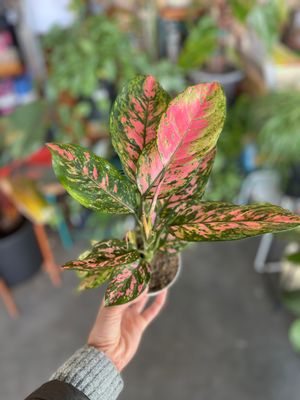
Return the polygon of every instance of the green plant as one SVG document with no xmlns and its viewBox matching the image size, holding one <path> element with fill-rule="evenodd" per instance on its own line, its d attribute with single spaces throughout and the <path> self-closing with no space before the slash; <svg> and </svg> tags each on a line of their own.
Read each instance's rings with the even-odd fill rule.
<svg viewBox="0 0 300 400">
<path fill-rule="evenodd" d="M 227 203 L 201 201 L 214 159 L 217 141 L 225 118 L 225 98 L 219 83 L 202 84 L 190 87 L 172 100 L 152 76 L 138 76 L 125 85 L 116 100 L 112 109 L 110 121 L 110 131 L 113 145 L 120 158 L 126 175 L 123 175 L 105 160 L 77 145 L 52 143 L 48 145 L 52 153 L 54 170 L 61 183 L 72 196 L 83 205 L 103 213 L 120 214 L 132 214 L 136 222 L 136 229 L 127 233 L 124 240 L 108 240 L 97 243 L 77 260 L 66 263 L 63 268 L 79 270 L 86 281 L 85 287 L 95 287 L 109 280 L 105 298 L 105 305 L 114 305 L 129 302 L 138 296 L 146 289 L 150 279 L 154 257 L 160 252 L 176 251 L 186 242 L 233 240 L 265 233 L 290 229 L 300 224 L 300 217 L 271 204 L 240 206 Z"/>
<path fill-rule="evenodd" d="M 43 42 L 47 58 L 49 77 L 47 84 L 47 97 L 52 106 L 54 116 L 57 124 L 56 128 L 62 141 L 71 141 L 79 143 L 86 136 L 87 128 L 86 121 L 90 114 L 92 109 L 90 100 L 92 100 L 102 115 L 104 122 L 107 119 L 111 105 L 111 99 L 101 85 L 102 80 L 118 86 L 135 75 L 137 68 L 136 63 L 138 59 L 137 51 L 131 44 L 128 36 L 122 32 L 114 21 L 103 15 L 89 15 L 81 11 L 77 19 L 70 27 L 66 28 L 55 27 L 44 37 Z"/>
<path fill-rule="evenodd" d="M 199 20 L 197 24 L 191 28 L 189 35 L 184 45 L 179 58 L 179 65 L 187 69 L 193 69 L 204 65 L 212 71 L 220 72 L 234 66 L 240 66 L 241 62 L 240 58 L 243 53 L 241 43 L 248 34 L 250 29 L 255 32 L 264 45 L 267 51 L 271 53 L 272 47 L 280 40 L 280 30 L 287 18 L 287 7 L 284 0 L 269 0 L 262 2 L 255 0 L 243 1 L 245 0 L 213 1 L 207 7 L 207 14 Z"/>
<path fill-rule="evenodd" d="M 288 336 L 291 344 L 294 350 L 299 353 L 300 351 L 300 290 L 295 290 L 291 291 L 282 293 L 282 300 L 284 305 L 291 313 L 295 318 L 291 324 L 289 328 Z M 299 269 L 299 263 L 298 266 Z"/>
<path fill-rule="evenodd" d="M 215 53 L 218 47 L 218 43 L 219 31 L 215 21 L 211 16 L 205 16 L 200 19 L 195 27 L 191 30 L 183 48 L 180 54 L 179 61 L 179 65 L 184 68 L 195 68 L 200 66 L 210 57 Z"/>
<path fill-rule="evenodd" d="M 18 161 L 27 157 L 44 145 L 45 139 L 46 131 L 49 126 L 49 118 L 46 101 L 41 100 L 36 100 L 36 101 L 26 104 L 18 106 L 10 115 L 2 119 L 0 123 L 1 132 L 0 139 L 0 166 L 3 166 L 15 161 Z"/>
<path fill-rule="evenodd" d="M 297 231 L 292 232 L 293 241 L 289 250 L 285 255 L 282 263 L 283 267 L 282 269 L 281 284 L 282 290 L 281 299 L 286 309 L 292 314 L 295 319 L 290 326 L 288 335 L 291 344 L 294 350 L 299 353 L 300 351 L 300 301 L 299 278 L 300 256 L 298 240 L 295 243 L 295 239 L 298 239 Z"/>
<path fill-rule="evenodd" d="M 256 142 L 260 159 L 264 164 L 275 165 L 289 165 L 299 162 L 300 137 L 299 133 L 300 119 L 300 115 L 298 107 L 300 100 L 300 93 L 296 91 L 272 91 L 265 95 L 253 98 L 244 96 L 239 99 L 231 112 L 231 122 L 230 126 L 231 134 L 237 137 L 241 137 L 247 135 L 252 135 Z"/>
</svg>

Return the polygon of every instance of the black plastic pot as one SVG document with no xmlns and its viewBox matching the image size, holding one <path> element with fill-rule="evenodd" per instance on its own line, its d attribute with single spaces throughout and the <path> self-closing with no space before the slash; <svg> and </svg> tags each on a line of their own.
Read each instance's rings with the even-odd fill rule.
<svg viewBox="0 0 300 400">
<path fill-rule="evenodd" d="M 42 257 L 34 232 L 32 225 L 29 221 L 24 220 L 19 229 L 15 231 L 11 234 L 5 237 L 0 239 L 0 278 L 4 280 L 9 287 L 13 286 L 28 279 L 36 273 L 40 268 L 42 264 Z"/>
<path fill-rule="evenodd" d="M 300 164 L 291 164 L 289 172 L 286 187 L 285 194 L 290 197 L 296 198 L 300 198 Z"/>
</svg>

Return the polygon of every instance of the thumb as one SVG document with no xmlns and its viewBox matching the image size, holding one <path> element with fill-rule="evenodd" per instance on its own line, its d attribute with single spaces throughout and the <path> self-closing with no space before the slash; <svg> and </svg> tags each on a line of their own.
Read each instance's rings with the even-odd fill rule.
<svg viewBox="0 0 300 400">
<path fill-rule="evenodd" d="M 100 339 L 107 341 L 113 340 L 119 336 L 120 332 L 122 319 L 124 312 L 128 306 L 127 304 L 109 307 L 105 307 L 104 301 L 102 301 L 93 327 L 90 333 L 89 338 L 89 342 Z"/>
</svg>

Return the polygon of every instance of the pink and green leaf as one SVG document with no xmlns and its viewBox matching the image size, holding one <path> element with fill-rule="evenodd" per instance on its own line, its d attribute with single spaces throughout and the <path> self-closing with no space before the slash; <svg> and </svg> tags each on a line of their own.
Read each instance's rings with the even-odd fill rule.
<svg viewBox="0 0 300 400">
<path fill-rule="evenodd" d="M 142 151 L 147 144 L 156 137 L 157 128 L 162 115 L 165 111 L 170 100 L 170 96 L 162 88 L 153 76 L 137 76 L 126 85 L 118 96 L 113 106 L 110 119 L 110 131 L 113 145 L 121 160 L 125 171 L 130 178 L 135 182 L 136 168 L 136 163 Z"/>
<path fill-rule="evenodd" d="M 168 234 L 166 240 L 162 242 L 159 248 L 159 251 L 163 253 L 174 254 L 175 254 L 181 251 L 189 244 L 188 242 L 177 239 L 177 238 L 170 234 Z"/>
<path fill-rule="evenodd" d="M 78 260 L 70 261 L 64 264 L 61 268 L 68 269 L 72 269 L 82 271 L 89 271 L 100 272 L 105 270 L 109 270 L 113 271 L 118 266 L 132 263 L 140 258 L 139 253 L 134 249 L 128 246 L 124 240 L 112 239 L 111 240 L 101 241 L 94 245 L 90 251 L 84 253 Z"/>
<path fill-rule="evenodd" d="M 54 172 L 61 183 L 71 196 L 81 204 L 86 207 L 104 213 L 127 214 L 135 212 L 137 192 L 131 183 L 125 177 L 120 174 L 118 170 L 107 161 L 97 156 L 88 150 L 77 145 L 50 143 L 48 146 L 52 154 L 52 160 Z"/>
<path fill-rule="evenodd" d="M 213 165 L 216 153 L 216 149 L 214 148 L 205 156 L 199 161 L 199 166 L 194 174 L 190 174 L 190 178 L 185 186 L 178 190 L 168 199 L 167 204 L 165 210 L 167 213 L 171 210 L 173 215 L 175 208 L 176 212 L 184 209 L 191 205 L 198 203 L 204 195 L 206 187 Z"/>
<path fill-rule="evenodd" d="M 98 272 L 94 271 L 85 271 L 86 275 L 81 277 L 80 276 L 81 281 L 78 287 L 78 291 L 80 292 L 88 289 L 92 289 L 96 288 L 100 286 L 110 279 L 112 273 L 112 269 L 104 269 Z M 77 272 L 81 272 L 83 271 L 79 271 Z"/>
<path fill-rule="evenodd" d="M 300 225 L 300 216 L 292 213 L 278 206 L 270 204 L 258 204 L 243 206 L 234 205 L 226 203 L 210 202 L 197 204 L 179 212 L 173 220 L 169 230 L 172 235 L 181 240 L 190 241 L 212 241 L 235 240 L 272 232 L 278 232 L 292 229 Z"/>
<path fill-rule="evenodd" d="M 118 305 L 127 303 L 133 300 L 142 294 L 146 289 L 148 285 L 150 278 L 150 265 L 143 260 L 139 260 L 122 267 L 117 267 L 113 274 L 112 278 L 107 288 L 105 295 L 105 305 L 108 306 Z"/>
<path fill-rule="evenodd" d="M 159 193 L 166 191 L 167 187 L 179 188 L 185 185 L 191 171 L 199 168 L 199 159 L 207 155 L 215 146 L 222 129 L 225 117 L 226 101 L 222 88 L 217 82 L 201 84 L 187 88 L 184 92 L 171 101 L 166 112 L 162 117 L 157 132 L 157 138 L 155 144 L 148 145 L 144 150 L 138 161 L 137 174 L 137 182 L 140 192 L 145 196 L 154 186 Z"/>
</svg>

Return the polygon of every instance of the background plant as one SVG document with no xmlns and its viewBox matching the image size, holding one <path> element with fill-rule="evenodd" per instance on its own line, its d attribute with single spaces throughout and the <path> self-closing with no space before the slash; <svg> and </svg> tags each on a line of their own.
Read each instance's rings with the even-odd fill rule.
<svg viewBox="0 0 300 400">
<path fill-rule="evenodd" d="M 207 4 L 206 13 L 195 25 L 191 25 L 190 31 L 179 58 L 179 65 L 187 69 L 192 69 L 204 66 L 213 71 L 220 72 L 233 67 L 241 67 L 243 63 L 243 56 L 242 43 L 244 38 L 248 37 L 250 32 L 254 32 L 263 44 L 265 50 L 269 55 L 280 40 L 281 33 L 288 16 L 288 8 L 284 0 L 272 0 L 260 1 L 254 0 L 248 1 L 230 0 L 228 1 L 212 1 Z"/>
<path fill-rule="evenodd" d="M 48 144 L 52 153 L 54 171 L 62 184 L 70 194 L 84 206 L 107 214 L 132 214 L 136 222 L 136 230 L 127 232 L 124 240 L 115 239 L 98 242 L 89 250 L 83 253 L 78 260 L 67 262 L 63 268 L 81 271 L 84 287 L 95 287 L 109 280 L 105 298 L 106 305 L 122 304 L 133 300 L 145 290 L 151 277 L 151 263 L 158 252 L 178 251 L 179 244 L 186 242 L 233 240 L 274 231 L 285 230 L 300 225 L 300 218 L 281 208 L 270 204 L 242 206 L 221 202 L 201 202 L 215 156 L 217 141 L 222 129 L 225 116 L 225 98 L 219 83 L 202 84 L 190 87 L 172 100 L 152 76 L 137 76 L 122 89 L 113 106 L 110 121 L 110 131 L 113 144 L 123 166 L 125 176 L 108 162 L 80 146 L 69 144 Z"/>
</svg>

